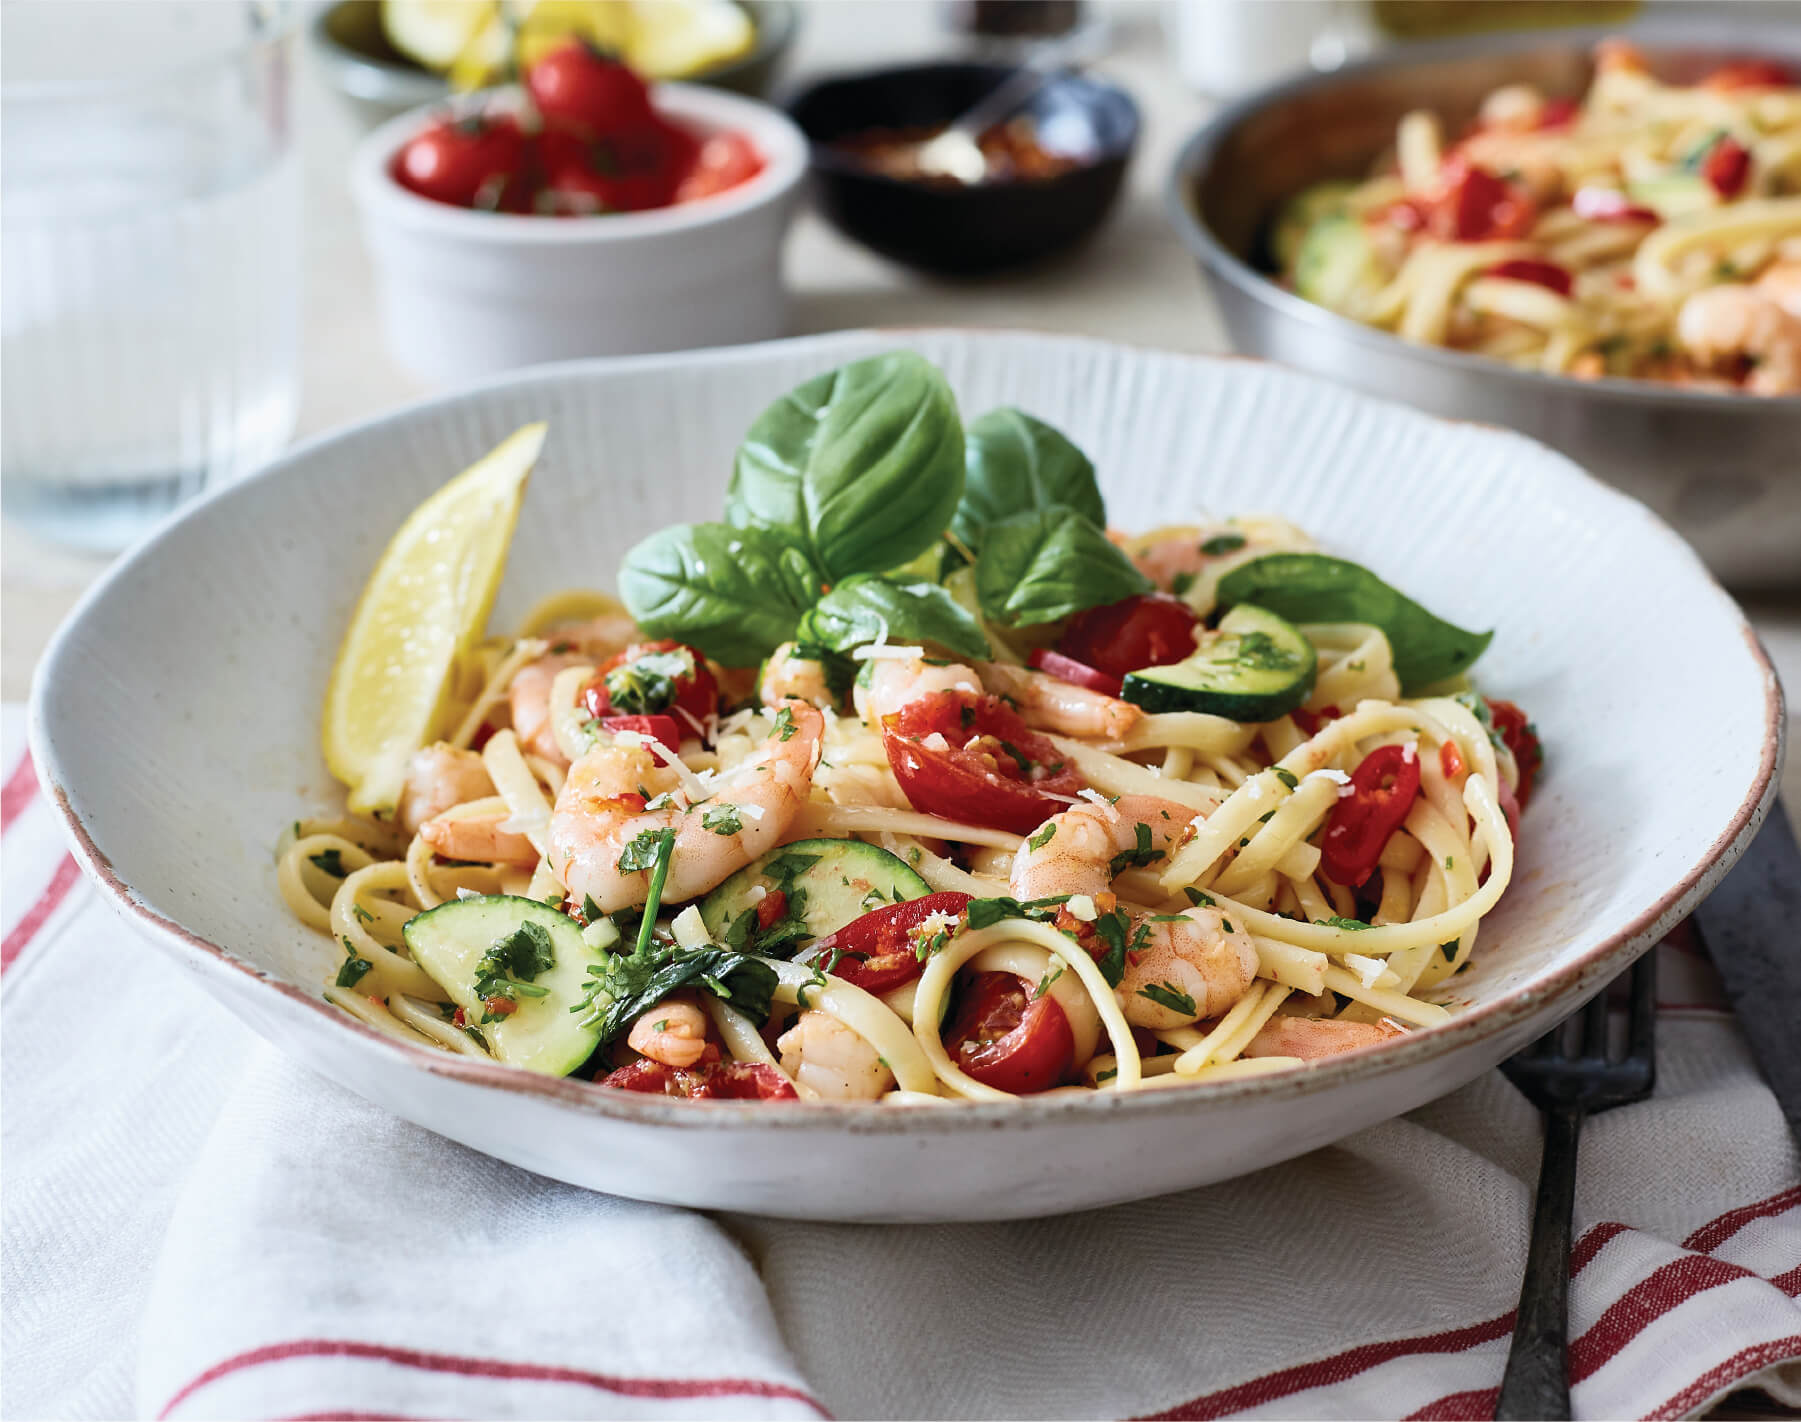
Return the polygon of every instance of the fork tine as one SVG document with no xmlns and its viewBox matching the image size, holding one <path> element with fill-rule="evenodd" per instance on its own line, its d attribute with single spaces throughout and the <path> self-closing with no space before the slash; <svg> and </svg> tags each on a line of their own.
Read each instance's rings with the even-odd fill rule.
<svg viewBox="0 0 1801 1422">
<path fill-rule="evenodd" d="M 1582 1012 L 1580 1056 L 1605 1061 L 1609 1055 L 1609 1025 L 1608 990 L 1604 988 L 1591 999 Z"/>
<path fill-rule="evenodd" d="M 1638 959 L 1631 972 L 1629 1005 L 1627 1050 L 1632 1057 L 1650 1059 L 1654 1051 L 1655 1023 L 1656 964 L 1657 950 L 1653 948 Z"/>
</svg>

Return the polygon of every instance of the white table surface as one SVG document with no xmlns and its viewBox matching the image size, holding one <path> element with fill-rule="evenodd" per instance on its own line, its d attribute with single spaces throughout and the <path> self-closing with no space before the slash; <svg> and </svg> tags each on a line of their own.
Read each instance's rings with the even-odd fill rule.
<svg viewBox="0 0 1801 1422">
<path fill-rule="evenodd" d="M 1138 345 L 1199 352 L 1230 349 L 1197 270 L 1162 213 L 1162 185 L 1176 149 L 1212 106 L 1178 82 L 1160 5 L 1140 2 L 1105 6 L 1116 39 L 1113 55 L 1098 67 L 1130 88 L 1143 109 L 1144 131 L 1124 202 L 1102 234 L 1068 261 L 1035 272 L 968 283 L 935 282 L 892 265 L 841 238 L 811 211 L 797 219 L 786 253 L 794 333 L 863 326 L 944 324 L 1020 327 L 1087 334 Z M 295 129 L 302 152 L 305 191 L 303 381 L 297 438 L 354 421 L 426 392 L 388 360 L 375 320 L 371 272 L 355 223 L 344 173 L 360 129 L 346 107 L 324 85 L 303 44 L 296 52 Z M 23 699 L 43 646 L 64 614 L 105 562 L 48 547 L 9 524 L 0 543 L 0 698 Z M 817 0 L 808 4 L 787 78 L 944 52 L 950 47 L 937 0 Z M 1801 602 L 1759 604 L 1749 609 L 1788 687 L 1801 689 Z M 1801 754 L 1791 758 L 1784 779 L 1789 805 L 1801 807 Z M 1790 735 L 1801 733 L 1800 697 L 1791 692 Z"/>
</svg>

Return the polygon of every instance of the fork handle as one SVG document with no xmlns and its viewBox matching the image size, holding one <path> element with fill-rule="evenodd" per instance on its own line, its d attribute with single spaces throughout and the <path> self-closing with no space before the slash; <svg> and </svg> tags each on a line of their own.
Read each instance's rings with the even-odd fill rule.
<svg viewBox="0 0 1801 1422">
<path fill-rule="evenodd" d="M 1546 1113 L 1544 1142 L 1528 1252 L 1513 1337 L 1496 1405 L 1496 1419 L 1567 1419 L 1571 1417 L 1567 1346 L 1569 1274 L 1578 1144 L 1584 1113 L 1580 1108 L 1556 1107 Z"/>
</svg>

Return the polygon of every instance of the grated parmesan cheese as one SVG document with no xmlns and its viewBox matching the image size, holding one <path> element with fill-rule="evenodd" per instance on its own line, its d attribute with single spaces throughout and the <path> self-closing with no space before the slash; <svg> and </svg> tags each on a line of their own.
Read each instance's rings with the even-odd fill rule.
<svg viewBox="0 0 1801 1422">
<path fill-rule="evenodd" d="M 1375 988 L 1377 982 L 1387 970 L 1387 965 L 1383 960 L 1355 953 L 1341 954 L 1342 963 L 1359 976 L 1362 986 L 1367 989 Z"/>
<path fill-rule="evenodd" d="M 479 891 L 471 889 L 465 886 L 459 886 L 456 891 L 458 900 L 460 900 L 484 897 Z"/>
<path fill-rule="evenodd" d="M 1074 917 L 1086 923 L 1095 922 L 1098 917 L 1098 911 L 1091 895 L 1077 894 L 1070 897 L 1065 906 Z"/>
<path fill-rule="evenodd" d="M 1332 781 L 1342 787 L 1350 784 L 1351 778 L 1349 774 L 1342 770 L 1330 767 L 1326 767 L 1314 771 L 1304 778 L 1308 780 L 1317 779 L 1324 779 Z"/>
<path fill-rule="evenodd" d="M 951 748 L 945 737 L 940 732 L 934 731 L 924 738 L 921 743 L 925 748 L 940 752 L 948 752 Z"/>
<path fill-rule="evenodd" d="M 764 818 L 765 810 L 763 806 L 751 804 L 740 804 L 735 807 L 743 817 L 749 818 L 754 822 L 760 821 Z"/>
<path fill-rule="evenodd" d="M 1254 801 L 1262 798 L 1263 788 L 1258 778 L 1254 778 L 1247 781 L 1244 787 L 1247 799 Z"/>
</svg>

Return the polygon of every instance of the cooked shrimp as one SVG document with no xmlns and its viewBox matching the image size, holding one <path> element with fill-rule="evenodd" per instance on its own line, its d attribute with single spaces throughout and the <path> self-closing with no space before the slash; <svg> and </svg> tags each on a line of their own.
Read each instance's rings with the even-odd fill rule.
<svg viewBox="0 0 1801 1422">
<path fill-rule="evenodd" d="M 999 663 L 981 663 L 977 669 L 987 690 L 1012 702 L 1028 725 L 1068 735 L 1116 739 L 1125 736 L 1144 714 L 1135 704 L 1037 672 Z"/>
<path fill-rule="evenodd" d="M 1319 1019 L 1279 1014 L 1270 1019 L 1251 1040 L 1242 1054 L 1247 1057 L 1288 1056 L 1311 1060 L 1379 1043 L 1404 1034 L 1403 1029 L 1386 1019 L 1375 1024 L 1335 1019 Z"/>
<path fill-rule="evenodd" d="M 655 1006 L 635 1020 L 627 1038 L 627 1045 L 642 1055 L 672 1067 L 685 1068 L 694 1065 L 705 1053 L 708 1019 L 698 1004 L 688 997 L 672 997 Z"/>
<path fill-rule="evenodd" d="M 526 664 L 515 674 L 509 687 L 509 700 L 513 729 L 521 747 L 527 753 L 542 757 L 560 766 L 567 763 L 555 737 L 549 701 L 552 684 L 559 673 L 572 666 L 593 665 L 593 659 L 578 652 L 553 652 Z"/>
<path fill-rule="evenodd" d="M 863 721 L 878 729 L 882 717 L 896 713 L 909 703 L 941 691 L 958 690 L 982 693 L 982 680 L 972 668 L 954 663 L 932 664 L 919 657 L 885 658 L 874 659 L 868 672 L 860 677 L 854 692 L 856 708 Z"/>
<path fill-rule="evenodd" d="M 820 752 L 824 723 L 818 709 L 792 699 L 777 709 L 784 726 L 728 773 L 711 782 L 706 799 L 689 804 L 681 776 L 640 745 L 615 742 L 597 746 L 573 765 L 556 800 L 549 825 L 547 857 L 553 872 L 573 896 L 589 895 L 606 913 L 645 903 L 648 892 L 650 868 L 621 869 L 620 858 L 641 837 L 673 829 L 675 838 L 664 891 L 665 902 L 685 901 L 709 890 L 760 855 L 780 844 L 807 798 Z M 641 793 L 661 807 L 646 808 Z"/>
<path fill-rule="evenodd" d="M 1012 702 L 1028 725 L 1065 734 L 1116 738 L 1125 735 L 1143 714 L 1136 706 L 1038 672 L 999 663 L 936 664 L 915 658 L 880 658 L 855 694 L 859 713 L 872 727 L 879 726 L 880 719 L 921 698 L 947 690 L 994 694 Z"/>
<path fill-rule="evenodd" d="M 441 815 L 420 825 L 418 833 L 437 855 L 448 859 L 533 865 L 538 861 L 538 852 L 526 835 L 501 828 L 510 812 L 503 808 L 484 815 L 452 817 Z"/>
<path fill-rule="evenodd" d="M 494 795 L 495 789 L 478 752 L 440 742 L 416 751 L 410 760 L 397 809 L 397 819 L 402 830 L 409 834 L 417 832 L 421 825 L 457 804 Z"/>
<path fill-rule="evenodd" d="M 1745 284 L 1727 283 L 1703 289 L 1686 298 L 1678 314 L 1677 334 L 1680 344 L 1703 365 L 1742 360 L 1754 362 L 1743 388 L 1757 395 L 1801 394 L 1801 317 L 1788 310 L 1778 296 Z"/>
<path fill-rule="evenodd" d="M 1170 592 L 1179 580 L 1193 581 L 1202 569 L 1206 556 L 1200 551 L 1204 535 L 1198 527 L 1170 531 L 1169 535 L 1141 545 L 1131 558 L 1136 567 L 1161 590 Z"/>
<path fill-rule="evenodd" d="M 1774 301 L 1793 317 L 1801 318 L 1801 259 L 1776 262 L 1765 268 L 1752 285 L 1754 289 Z"/>
<path fill-rule="evenodd" d="M 519 669 L 509 686 L 509 700 L 513 729 L 523 749 L 561 766 L 567 763 L 556 741 L 549 711 L 549 694 L 556 675 L 572 665 L 597 665 L 630 645 L 639 636 L 635 622 L 622 613 L 604 614 L 583 622 L 558 624 L 540 635 L 551 643 L 549 653 Z"/>
<path fill-rule="evenodd" d="M 789 699 L 803 700 L 817 707 L 836 707 L 839 701 L 828 685 L 824 664 L 819 660 L 801 655 L 796 644 L 789 642 L 781 645 L 771 654 L 764 665 L 758 689 L 759 699 L 767 706 L 776 706 Z"/>
<path fill-rule="evenodd" d="M 1178 916 L 1137 916 L 1130 935 L 1125 975 L 1117 991 L 1127 1021 L 1156 1031 L 1224 1013 L 1248 989 L 1256 974 L 1259 957 L 1248 933 L 1229 924 L 1217 908 L 1195 907 Z M 1009 891 L 1021 901 L 1064 894 L 1096 896 L 1109 890 L 1116 856 L 1146 847 L 1148 852 L 1167 854 L 1193 816 L 1186 807 L 1149 797 L 1123 797 L 1110 806 L 1080 805 L 1053 817 L 1026 841 L 1014 860 Z M 1192 1001 L 1192 1013 L 1178 1006 L 1184 996 Z"/>
<path fill-rule="evenodd" d="M 805 1010 L 777 1042 L 782 1069 L 821 1098 L 831 1100 L 874 1100 L 895 1087 L 895 1076 L 871 1044 L 832 1015 L 819 1010 Z"/>
</svg>

